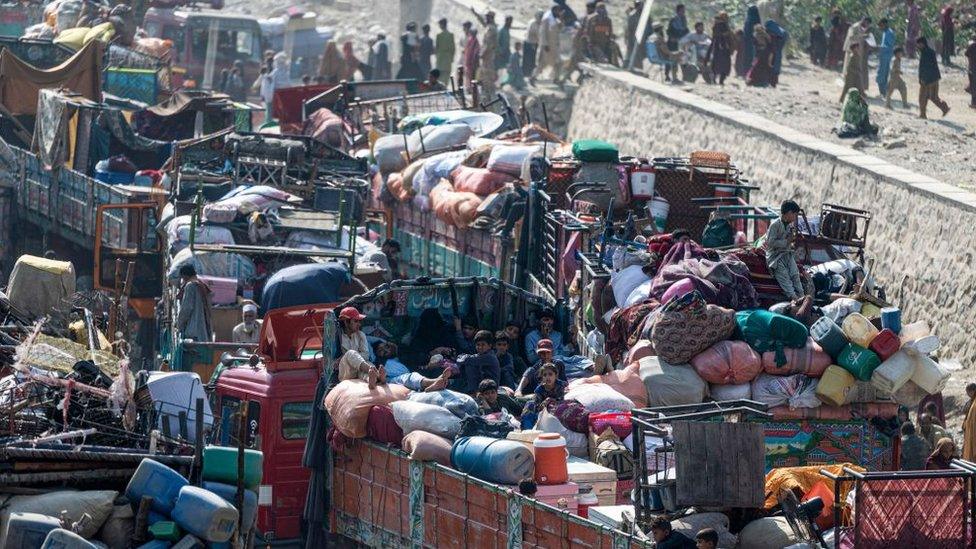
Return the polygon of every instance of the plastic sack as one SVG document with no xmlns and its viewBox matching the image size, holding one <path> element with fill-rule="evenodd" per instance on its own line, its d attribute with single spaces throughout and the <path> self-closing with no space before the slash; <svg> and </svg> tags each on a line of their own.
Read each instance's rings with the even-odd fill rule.
<svg viewBox="0 0 976 549">
<path fill-rule="evenodd" d="M 547 410 L 558 418 L 564 427 L 572 431 L 579 433 L 588 434 L 589 430 L 588 417 L 589 419 L 589 411 L 580 402 L 573 400 L 562 400 L 558 401 L 547 401 Z"/>
<path fill-rule="evenodd" d="M 116 33 L 114 25 L 110 22 L 105 22 L 90 28 L 84 37 L 83 41 L 84 45 L 93 40 L 98 40 L 104 43 L 110 42 Z"/>
<path fill-rule="evenodd" d="M 166 224 L 166 231 L 169 245 L 170 253 L 176 253 L 188 246 L 190 238 L 191 216 L 185 215 L 173 218 Z M 195 244 L 236 244 L 233 235 L 228 228 L 219 226 L 198 224 L 195 228 L 194 240 Z"/>
<path fill-rule="evenodd" d="M 80 50 L 85 43 L 85 39 L 88 33 L 92 29 L 89 27 L 76 27 L 60 31 L 58 35 L 53 41 L 53 43 L 65 46 L 75 51 Z"/>
<path fill-rule="evenodd" d="M 613 371 L 602 375 L 596 375 L 571 381 L 570 389 L 579 384 L 604 384 L 610 387 L 628 399 L 638 408 L 642 408 L 648 406 L 647 392 L 640 378 L 639 367 L 635 361 L 622 369 Z"/>
<path fill-rule="evenodd" d="M 733 547 L 736 541 L 736 537 L 729 532 L 730 523 L 728 518 L 725 514 L 716 512 L 699 512 L 677 518 L 671 522 L 672 529 L 694 540 L 699 531 L 706 528 L 711 528 L 715 530 L 718 535 L 719 539 L 717 547 L 722 548 L 729 548 Z"/>
<path fill-rule="evenodd" d="M 401 443 L 403 436 L 403 432 L 396 422 L 392 414 L 392 409 L 388 406 L 373 406 L 370 410 L 367 417 L 366 436 L 375 441 L 398 447 Z"/>
<path fill-rule="evenodd" d="M 416 189 L 414 182 L 417 175 L 423 171 L 423 168 L 426 162 L 426 159 L 419 159 L 409 164 L 401 173 L 403 187 L 411 194 L 415 193 Z"/>
<path fill-rule="evenodd" d="M 722 401 L 752 399 L 752 386 L 750 382 L 732 385 L 722 384 L 709 384 L 709 390 L 711 398 L 716 401 Z"/>
<path fill-rule="evenodd" d="M 424 164 L 423 175 L 430 181 L 432 185 L 441 179 L 448 179 L 450 175 L 461 163 L 468 155 L 468 151 L 463 150 L 441 153 L 427 158 Z"/>
<path fill-rule="evenodd" d="M 487 169 L 495 172 L 508 174 L 512 176 L 524 179 L 528 179 L 529 167 L 533 156 L 541 156 L 542 148 L 538 145 L 509 145 L 507 146 L 497 146 L 493 147 L 487 163 Z"/>
<path fill-rule="evenodd" d="M 862 307 L 862 303 L 852 298 L 840 298 L 821 307 L 821 311 L 823 315 L 830 318 L 839 326 L 842 324 L 844 319 L 849 315 L 853 313 L 860 313 Z"/>
<path fill-rule="evenodd" d="M 800 348 L 787 348 L 782 350 L 787 360 L 785 364 L 778 365 L 776 358 L 777 353 L 773 351 L 768 351 L 762 354 L 762 368 L 766 373 L 774 375 L 781 375 L 804 374 L 810 377 L 821 377 L 823 373 L 832 363 L 832 358 L 813 340 L 808 338 L 806 345 Z"/>
<path fill-rule="evenodd" d="M 4 502 L 4 507 L 0 514 L 0 530 L 5 531 L 11 513 L 34 513 L 59 519 L 62 511 L 67 512 L 67 518 L 72 522 L 78 522 L 84 514 L 88 514 L 91 518 L 78 533 L 86 538 L 90 538 L 96 534 L 112 513 L 115 499 L 118 495 L 117 491 L 107 490 L 75 491 L 65 490 L 36 495 L 14 496 Z"/>
<path fill-rule="evenodd" d="M 446 438 L 430 433 L 422 431 L 414 431 L 404 436 L 402 440 L 402 449 L 409 454 L 410 459 L 417 461 L 433 461 L 442 465 L 447 466 L 451 465 L 450 461 L 452 441 Z"/>
<path fill-rule="evenodd" d="M 816 408 L 820 406 L 821 402 L 816 395 L 817 380 L 799 374 L 788 376 L 775 376 L 763 373 L 752 382 L 752 399 L 766 404 L 771 407 L 787 404 L 792 408 Z"/>
<path fill-rule="evenodd" d="M 427 152 L 435 151 L 462 146 L 475 134 L 467 124 L 443 124 L 436 126 L 425 126 L 414 131 L 407 137 L 407 149 L 411 158 L 415 158 Z"/>
<path fill-rule="evenodd" d="M 460 429 L 461 421 L 458 417 L 444 407 L 424 403 L 403 400 L 403 401 L 394 402 L 390 405 L 393 411 L 394 418 L 405 434 L 418 430 L 432 433 L 441 436 L 453 439 Z"/>
<path fill-rule="evenodd" d="M 793 531 L 785 517 L 766 517 L 749 522 L 739 533 L 737 547 L 745 549 L 780 549 L 801 541 Z"/>
<path fill-rule="evenodd" d="M 513 181 L 512 175 L 503 173 L 493 172 L 487 169 L 458 166 L 451 174 L 451 180 L 456 191 L 461 192 L 469 192 L 481 196 L 486 196 L 502 188 L 507 183 Z"/>
<path fill-rule="evenodd" d="M 407 164 L 403 154 L 406 149 L 406 142 L 403 135 L 399 134 L 394 134 L 381 137 L 374 142 L 372 149 L 373 157 L 381 174 L 386 174 L 402 170 Z"/>
<path fill-rule="evenodd" d="M 611 411 L 629 411 L 636 407 L 632 401 L 608 385 L 601 383 L 584 383 L 575 385 L 566 392 L 565 400 L 578 400 L 590 413 L 599 413 Z"/>
<path fill-rule="evenodd" d="M 673 364 L 686 364 L 694 357 L 717 342 L 728 339 L 735 330 L 735 315 L 734 311 L 713 305 L 706 304 L 700 293 L 696 291 L 679 298 L 674 299 L 659 309 L 651 333 L 650 339 L 661 359 Z"/>
<path fill-rule="evenodd" d="M 407 401 L 418 402 L 442 407 L 447 409 L 459 418 L 463 419 L 467 416 L 475 416 L 479 415 L 479 409 L 476 401 L 469 395 L 445 389 L 433 392 L 416 392 L 407 397 Z"/>
<path fill-rule="evenodd" d="M 762 365 L 760 357 L 745 341 L 720 341 L 694 357 L 691 361 L 691 365 L 703 380 L 714 384 L 741 384 L 751 382 L 762 370 Z"/>
<path fill-rule="evenodd" d="M 588 442 L 587 435 L 574 432 L 566 428 L 555 415 L 551 414 L 548 410 L 543 409 L 539 414 L 534 429 L 547 433 L 555 433 L 561 435 L 566 441 L 567 450 L 570 455 L 581 457 L 588 457 Z"/>
<path fill-rule="evenodd" d="M 643 272 L 643 265 L 631 265 L 611 274 L 611 283 L 616 303 L 620 306 L 624 306 L 629 296 L 637 287 L 652 279 Z"/>
<path fill-rule="evenodd" d="M 708 386 L 694 370 L 690 365 L 671 365 L 657 357 L 647 357 L 639 361 L 639 375 L 648 393 L 648 405 L 653 406 L 666 406 L 701 403 L 707 395 Z"/>
<path fill-rule="evenodd" d="M 109 548 L 120 547 L 127 547 L 130 539 L 134 532 L 134 526 L 135 514 L 127 499 L 122 499 L 123 503 L 114 505 L 111 513 L 96 535 L 97 538 L 106 544 Z"/>
<path fill-rule="evenodd" d="M 257 270 L 252 260 L 246 256 L 238 254 L 225 252 L 213 252 L 193 251 L 187 247 L 180 251 L 172 258 L 167 275 L 168 280 L 174 281 L 179 279 L 179 269 L 184 265 L 189 264 L 194 266 L 198 275 L 226 278 L 233 278 L 241 282 L 255 277 Z"/>
<path fill-rule="evenodd" d="M 400 202 L 406 202 L 410 200 L 413 195 L 412 189 L 408 188 L 404 184 L 403 178 L 400 172 L 390 173 L 386 181 L 386 186 L 389 192 Z"/>
<path fill-rule="evenodd" d="M 349 438 L 361 438 L 366 436 L 366 426 L 370 410 L 373 406 L 382 405 L 389 405 L 394 402 L 404 400 L 410 394 L 410 390 L 402 385 L 390 384 L 379 385 L 370 391 L 367 382 L 358 379 L 341 381 L 325 396 L 324 406 L 329 413 L 338 431 Z"/>
</svg>

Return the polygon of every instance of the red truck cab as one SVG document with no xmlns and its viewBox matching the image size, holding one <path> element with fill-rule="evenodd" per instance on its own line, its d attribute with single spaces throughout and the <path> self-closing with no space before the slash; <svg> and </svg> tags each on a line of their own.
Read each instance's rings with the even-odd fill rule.
<svg viewBox="0 0 976 549">
<path fill-rule="evenodd" d="M 268 311 L 263 321 L 258 353 L 263 362 L 253 367 L 247 364 L 224 370 L 217 380 L 213 397 L 216 422 L 215 431 L 218 444 L 236 446 L 241 406 L 247 405 L 247 447 L 261 450 L 264 455 L 262 483 L 259 488 L 259 509 L 256 528 L 264 542 L 299 538 L 310 472 L 301 466 L 317 384 L 323 368 L 322 340 L 325 323 L 331 320 L 333 305 L 304 305 Z"/>
</svg>

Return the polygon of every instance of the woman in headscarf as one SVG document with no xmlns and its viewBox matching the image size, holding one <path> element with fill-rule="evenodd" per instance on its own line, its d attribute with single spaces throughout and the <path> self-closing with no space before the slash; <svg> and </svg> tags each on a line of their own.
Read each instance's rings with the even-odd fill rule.
<svg viewBox="0 0 976 549">
<path fill-rule="evenodd" d="M 770 85 L 774 88 L 778 83 L 778 78 L 781 71 L 783 52 L 786 43 L 788 39 L 788 34 L 785 28 L 784 28 L 772 20 L 767 20 L 764 27 L 771 40 L 773 53 L 772 54 Z"/>
<path fill-rule="evenodd" d="M 743 30 L 743 40 L 741 56 L 741 60 L 743 72 L 740 76 L 744 75 L 753 65 L 756 54 L 759 49 L 755 42 L 755 30 L 757 26 L 761 26 L 761 20 L 758 7 L 754 5 L 748 7 Z"/>
<path fill-rule="evenodd" d="M 951 462 L 955 456 L 955 446 L 952 438 L 943 438 L 938 440 L 935 449 L 926 461 L 926 470 L 944 470 L 951 469 Z"/>
<path fill-rule="evenodd" d="M 858 88 L 854 88 L 847 91 L 847 98 L 842 111 L 842 120 L 837 132 L 838 136 L 843 138 L 854 137 L 865 135 L 876 135 L 878 131 L 878 127 L 870 122 L 868 105 L 864 99 L 862 92 Z"/>
<path fill-rule="evenodd" d="M 401 357 L 409 366 L 422 368 L 427 365 L 431 356 L 437 354 L 443 355 L 456 348 L 456 332 L 453 326 L 446 322 L 437 309 L 430 308 L 422 311 L 408 348 L 401 349 Z"/>
<path fill-rule="evenodd" d="M 844 59 L 845 55 L 844 45 L 848 31 L 849 25 L 839 9 L 835 8 L 831 13 L 831 26 L 828 41 L 828 52 L 826 60 L 826 68 L 836 70 L 840 62 Z"/>
<path fill-rule="evenodd" d="M 755 53 L 752 65 L 746 77 L 746 82 L 747 86 L 764 87 L 769 86 L 771 81 L 772 75 L 773 59 L 775 51 L 775 43 L 761 24 L 755 24 L 753 31 L 753 45 L 755 49 Z"/>
<path fill-rule="evenodd" d="M 345 80 L 350 81 L 354 79 L 357 71 L 361 69 L 362 64 L 360 60 L 356 57 L 353 49 L 353 45 L 351 41 L 347 41 L 343 43 L 342 50 L 342 63 L 339 75 L 340 80 Z"/>
<path fill-rule="evenodd" d="M 945 5 L 941 11 L 940 24 L 942 35 L 942 51 L 941 53 L 943 65 L 947 66 L 951 64 L 951 58 L 955 52 L 955 24 L 952 17 L 954 10 L 953 6 Z"/>
<path fill-rule="evenodd" d="M 728 14 L 723 11 L 715 18 L 712 29 L 712 41 L 707 51 L 705 60 L 710 66 L 714 77 L 721 86 L 731 71 L 731 57 L 735 47 L 734 39 L 728 24 Z"/>
<path fill-rule="evenodd" d="M 340 75 L 344 70 L 343 60 L 334 41 L 330 40 L 326 44 L 318 69 L 318 76 L 322 78 L 329 83 L 338 83 L 341 79 Z"/>
</svg>

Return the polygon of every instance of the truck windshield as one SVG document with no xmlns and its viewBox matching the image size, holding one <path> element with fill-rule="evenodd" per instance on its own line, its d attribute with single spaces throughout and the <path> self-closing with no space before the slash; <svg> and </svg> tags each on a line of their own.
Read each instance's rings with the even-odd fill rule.
<svg viewBox="0 0 976 549">
<path fill-rule="evenodd" d="M 282 419 L 282 435 L 285 440 L 303 439 L 307 438 L 312 410 L 312 401 L 306 401 L 304 402 L 296 402 L 286 403 L 282 405 L 281 415 Z"/>
<path fill-rule="evenodd" d="M 215 25 L 217 30 L 216 57 L 219 65 L 228 65 L 238 60 L 258 60 L 260 55 L 260 46 L 258 36 L 254 30 L 236 28 L 223 28 L 228 25 L 218 20 L 201 20 L 193 22 L 191 30 L 191 54 L 195 60 L 206 60 L 211 24 Z"/>
</svg>

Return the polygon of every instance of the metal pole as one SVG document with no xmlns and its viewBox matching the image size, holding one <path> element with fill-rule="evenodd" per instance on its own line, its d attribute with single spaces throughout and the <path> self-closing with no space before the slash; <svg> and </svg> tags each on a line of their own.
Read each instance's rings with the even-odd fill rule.
<svg viewBox="0 0 976 549">
<path fill-rule="evenodd" d="M 236 494 L 235 501 L 238 511 L 238 516 L 235 547 L 240 547 L 244 536 L 241 530 L 243 524 L 244 502 L 244 470 L 246 439 L 248 431 L 247 427 L 248 421 L 249 401 L 242 401 L 240 404 L 239 414 L 240 420 L 238 428 L 238 448 Z"/>
<path fill-rule="evenodd" d="M 195 475 L 198 481 L 202 481 L 203 442 L 204 432 L 203 434 L 204 417 L 204 400 L 198 397 L 195 404 L 196 405 L 195 428 L 194 463 L 196 467 Z"/>
</svg>

